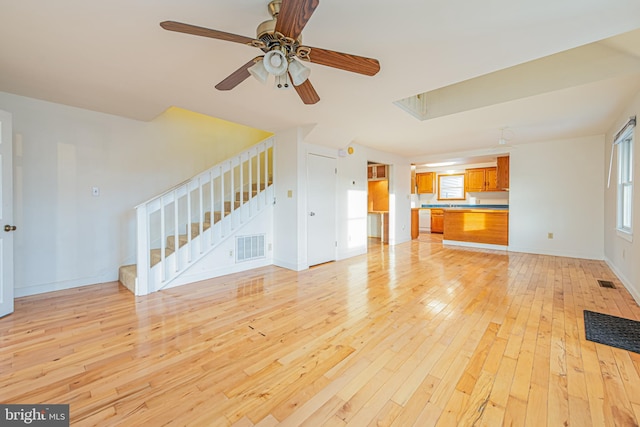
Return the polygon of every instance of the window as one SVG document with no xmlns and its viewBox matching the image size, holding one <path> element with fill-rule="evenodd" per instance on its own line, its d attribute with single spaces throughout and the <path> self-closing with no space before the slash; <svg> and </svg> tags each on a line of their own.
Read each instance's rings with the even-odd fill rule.
<svg viewBox="0 0 640 427">
<path fill-rule="evenodd" d="M 451 175 L 438 175 L 438 200 L 465 200 L 464 187 L 464 174 L 453 174 Z"/>
<path fill-rule="evenodd" d="M 631 235 L 632 231 L 632 212 L 633 202 L 632 198 L 633 190 L 633 132 L 634 126 L 628 126 L 622 134 L 617 138 L 615 143 L 618 145 L 618 177 L 617 200 L 617 229 L 622 232 Z"/>
</svg>

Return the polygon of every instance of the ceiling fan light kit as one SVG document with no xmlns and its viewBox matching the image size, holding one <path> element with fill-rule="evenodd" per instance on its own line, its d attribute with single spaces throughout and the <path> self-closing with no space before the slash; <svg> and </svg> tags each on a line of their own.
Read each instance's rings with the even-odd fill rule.
<svg viewBox="0 0 640 427">
<path fill-rule="evenodd" d="M 260 59 L 252 66 L 247 70 L 255 79 L 259 81 L 263 84 L 266 84 L 267 80 L 269 76 L 269 73 L 265 67 L 262 59 Z"/>
<path fill-rule="evenodd" d="M 299 61 L 295 59 L 291 59 L 288 70 L 294 85 L 298 86 L 305 82 L 308 78 L 311 72 L 309 68 L 305 66 Z"/>
<path fill-rule="evenodd" d="M 319 0 L 272 0 L 268 6 L 272 19 L 261 23 L 257 29 L 257 37 L 254 39 L 244 36 L 173 21 L 160 22 L 160 26 L 166 30 L 244 44 L 261 49 L 264 55 L 246 63 L 215 86 L 219 90 L 231 90 L 251 75 L 261 82 L 265 84 L 270 73 L 276 77 L 276 88 L 283 89 L 290 87 L 292 81 L 298 95 L 305 104 L 314 104 L 321 100 L 309 80 L 311 70 L 298 60 L 305 61 L 369 76 L 376 75 L 380 68 L 379 62 L 375 59 L 358 56 L 325 49 L 306 46 L 302 45 L 301 33 L 319 4 Z"/>
<path fill-rule="evenodd" d="M 275 76 L 280 76 L 286 73 L 288 66 L 288 62 L 286 56 L 281 50 L 275 49 L 266 53 L 263 60 L 265 69 L 271 74 Z"/>
</svg>

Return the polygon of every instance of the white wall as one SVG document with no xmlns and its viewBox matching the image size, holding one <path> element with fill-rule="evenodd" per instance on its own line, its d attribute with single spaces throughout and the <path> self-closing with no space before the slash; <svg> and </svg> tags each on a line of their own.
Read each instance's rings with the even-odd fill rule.
<svg viewBox="0 0 640 427">
<path fill-rule="evenodd" d="M 342 157 L 338 153 L 338 149 L 304 143 L 308 129 L 297 128 L 279 132 L 276 136 L 276 203 L 274 211 L 274 264 L 296 270 L 308 268 L 307 259 L 306 210 L 306 155 L 315 154 L 336 158 L 338 171 L 337 184 L 337 238 L 338 245 L 336 255 L 338 260 L 366 253 L 367 249 L 367 161 L 373 161 L 390 165 L 389 189 L 390 195 L 390 239 L 389 244 L 393 245 L 410 241 L 410 162 L 402 157 L 353 144 L 353 154 Z M 293 197 L 287 196 L 290 190 Z"/>
<path fill-rule="evenodd" d="M 604 210 L 602 196 L 604 189 L 604 135 L 523 145 L 512 151 L 510 158 L 510 179 L 509 250 L 513 251 L 592 259 L 604 259 L 603 244 Z M 548 239 L 548 233 L 553 233 L 553 239 Z"/>
<path fill-rule="evenodd" d="M 604 193 L 605 218 L 604 241 L 605 260 L 618 276 L 635 299 L 640 304 L 640 222 L 640 186 L 636 177 L 633 190 L 633 217 L 632 222 L 634 229 L 633 241 L 629 241 L 619 236 L 616 230 L 616 217 L 617 213 L 616 204 L 617 151 L 616 150 L 611 173 L 611 186 Z M 605 174 L 608 175 L 608 171 L 613 140 L 615 135 L 628 120 L 630 116 L 640 117 L 640 93 L 639 91 L 621 114 L 607 133 L 605 142 L 606 152 L 604 160 Z M 634 132 L 634 176 L 637 177 L 640 170 L 640 133 L 637 126 Z M 604 179 L 606 186 L 606 175 Z"/>
<path fill-rule="evenodd" d="M 278 132 L 275 141 L 274 177 L 275 185 L 274 228 L 274 265 L 298 271 L 307 268 L 306 261 L 306 252 L 303 253 L 303 246 L 300 241 L 304 231 L 301 224 L 301 190 L 303 186 L 299 179 L 302 157 L 302 137 L 298 128 Z"/>
<path fill-rule="evenodd" d="M 266 132 L 195 114 L 173 109 L 151 122 L 143 122 L 13 95 L 0 92 L 0 108 L 12 113 L 14 136 L 14 219 L 18 229 L 15 235 L 15 296 L 21 296 L 84 285 L 117 280 L 118 266 L 135 262 L 135 236 L 134 207 L 140 203 L 268 136 Z M 94 185 L 100 188 L 100 197 L 92 197 L 91 189 Z"/>
</svg>

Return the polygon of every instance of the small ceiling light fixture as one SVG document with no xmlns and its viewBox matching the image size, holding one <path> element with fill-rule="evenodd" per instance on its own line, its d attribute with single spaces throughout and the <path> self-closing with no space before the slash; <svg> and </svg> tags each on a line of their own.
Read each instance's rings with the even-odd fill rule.
<svg viewBox="0 0 640 427">
<path fill-rule="evenodd" d="M 273 49 L 265 54 L 263 62 L 266 70 L 271 74 L 275 76 L 280 76 L 286 73 L 288 67 L 288 63 L 287 59 L 285 55 L 281 50 L 277 49 Z"/>
<path fill-rule="evenodd" d="M 294 85 L 299 86 L 307 80 L 310 74 L 310 69 L 302 64 L 301 62 L 295 59 L 291 59 L 291 61 L 289 64 L 288 70 Z"/>
<path fill-rule="evenodd" d="M 265 67 L 263 59 L 259 59 L 252 67 L 248 68 L 248 72 L 255 78 L 263 84 L 266 84 L 269 74 L 269 73 Z"/>
</svg>

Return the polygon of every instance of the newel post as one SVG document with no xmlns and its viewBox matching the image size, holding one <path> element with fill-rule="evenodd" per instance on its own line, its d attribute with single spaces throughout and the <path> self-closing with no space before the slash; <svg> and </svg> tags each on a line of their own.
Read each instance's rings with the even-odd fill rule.
<svg viewBox="0 0 640 427">
<path fill-rule="evenodd" d="M 150 248 L 149 229 L 149 225 L 147 213 L 146 204 L 142 204 L 136 208 L 137 226 L 137 279 L 135 291 L 135 295 L 145 295 L 149 293 L 149 258 Z"/>
</svg>

